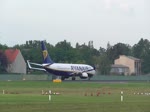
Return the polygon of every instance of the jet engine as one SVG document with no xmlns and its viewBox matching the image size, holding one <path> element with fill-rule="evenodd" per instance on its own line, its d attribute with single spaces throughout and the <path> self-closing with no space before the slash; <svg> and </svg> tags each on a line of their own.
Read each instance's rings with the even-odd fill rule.
<svg viewBox="0 0 150 112">
<path fill-rule="evenodd" d="M 83 72 L 80 77 L 82 79 L 88 78 L 88 74 L 85 72 Z"/>
</svg>

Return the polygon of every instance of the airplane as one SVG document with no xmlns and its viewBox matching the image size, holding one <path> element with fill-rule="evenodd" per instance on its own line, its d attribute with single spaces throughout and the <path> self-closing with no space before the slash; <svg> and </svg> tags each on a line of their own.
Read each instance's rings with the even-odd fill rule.
<svg viewBox="0 0 150 112">
<path fill-rule="evenodd" d="M 61 77 L 61 80 L 66 80 L 64 79 L 71 77 L 73 81 L 74 79 L 75 81 L 76 77 L 80 77 L 82 79 L 87 79 L 88 77 L 89 81 L 91 77 L 94 76 L 96 71 L 95 72 L 95 67 L 89 66 L 91 65 L 83 64 L 77 64 L 61 63 L 55 63 L 51 58 L 48 52 L 45 44 L 44 41 L 41 41 L 41 45 L 43 60 L 43 64 L 33 63 L 28 60 L 27 61 L 27 62 L 29 69 L 38 70 L 50 73 Z M 38 68 L 30 66 L 33 65 L 38 66 Z"/>
</svg>

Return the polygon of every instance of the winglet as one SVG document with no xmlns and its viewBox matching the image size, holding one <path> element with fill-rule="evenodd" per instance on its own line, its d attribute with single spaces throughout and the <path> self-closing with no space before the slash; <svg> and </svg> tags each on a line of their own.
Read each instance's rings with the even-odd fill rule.
<svg viewBox="0 0 150 112">
<path fill-rule="evenodd" d="M 43 58 L 43 63 L 45 64 L 46 63 L 50 63 L 50 64 L 54 63 L 50 57 L 49 55 L 46 47 L 44 41 L 41 41 L 42 54 Z"/>
<path fill-rule="evenodd" d="M 29 60 L 27 60 L 27 63 L 30 70 L 32 68 L 29 62 Z"/>
</svg>

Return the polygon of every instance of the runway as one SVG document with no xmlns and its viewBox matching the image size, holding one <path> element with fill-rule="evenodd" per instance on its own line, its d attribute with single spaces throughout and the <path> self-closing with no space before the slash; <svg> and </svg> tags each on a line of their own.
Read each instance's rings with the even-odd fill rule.
<svg viewBox="0 0 150 112">
<path fill-rule="evenodd" d="M 141 83 L 145 82 L 150 83 L 150 81 L 144 80 L 74 80 L 76 81 L 69 80 L 65 80 L 61 82 L 82 82 L 95 83 L 131 83 L 129 82 L 136 83 L 140 83 L 141 81 Z"/>
</svg>

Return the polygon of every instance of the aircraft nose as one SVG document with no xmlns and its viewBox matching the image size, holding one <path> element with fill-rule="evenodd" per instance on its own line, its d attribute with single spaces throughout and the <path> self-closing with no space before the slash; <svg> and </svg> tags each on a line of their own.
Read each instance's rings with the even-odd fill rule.
<svg viewBox="0 0 150 112">
<path fill-rule="evenodd" d="M 93 66 L 93 69 L 96 70 L 96 68 L 97 67 Z"/>
</svg>

